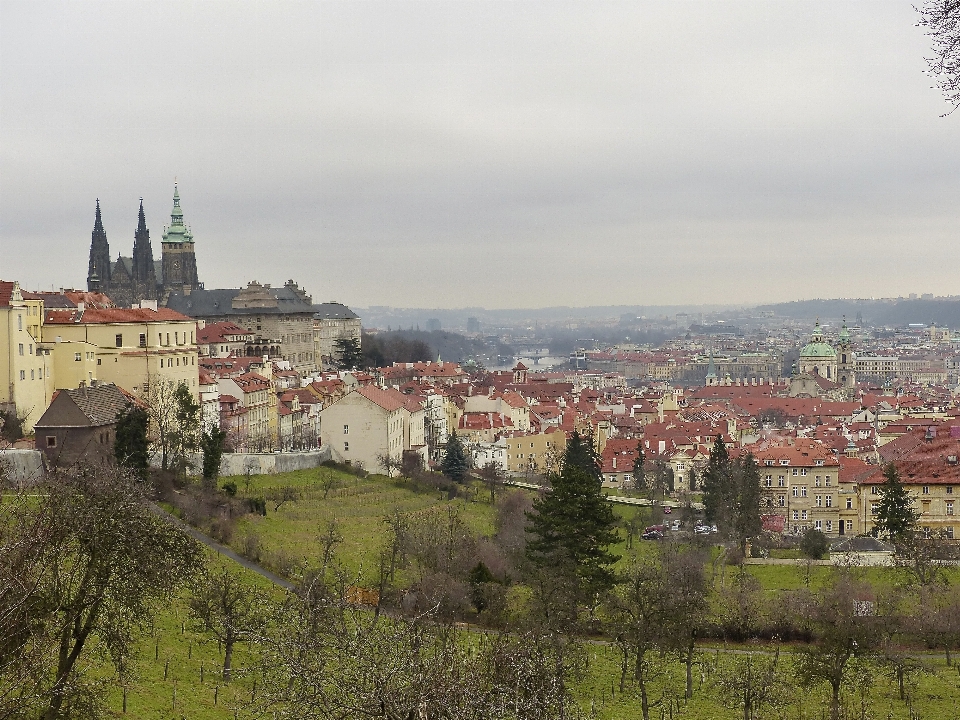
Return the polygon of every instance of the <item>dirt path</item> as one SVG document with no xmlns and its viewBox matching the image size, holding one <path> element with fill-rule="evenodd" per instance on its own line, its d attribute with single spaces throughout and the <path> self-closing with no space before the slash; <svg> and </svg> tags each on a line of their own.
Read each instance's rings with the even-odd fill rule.
<svg viewBox="0 0 960 720">
<path fill-rule="evenodd" d="M 148 506 L 155 514 L 180 528 L 196 540 L 237 563 L 243 567 L 261 576 L 270 582 L 287 590 L 294 590 L 294 585 L 288 581 L 272 573 L 261 566 L 239 555 L 228 547 L 221 544 L 181 520 L 152 502 L 148 502 Z"/>
</svg>

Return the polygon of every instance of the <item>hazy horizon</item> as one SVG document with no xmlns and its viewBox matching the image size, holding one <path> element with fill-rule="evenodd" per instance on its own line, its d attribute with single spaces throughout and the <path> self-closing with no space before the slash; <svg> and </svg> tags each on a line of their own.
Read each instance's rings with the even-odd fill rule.
<svg viewBox="0 0 960 720">
<path fill-rule="evenodd" d="M 99 197 L 112 256 L 130 254 L 141 195 L 156 257 L 177 178 L 185 220 L 195 235 L 200 279 L 210 288 L 295 279 L 319 302 L 337 300 L 351 306 L 511 308 L 682 305 L 753 305 L 837 296 L 876 297 L 958 293 L 960 198 L 960 113 L 939 117 L 948 107 L 923 72 L 930 45 L 909 2 L 726 2 L 345 2 L 241 4 L 170 2 L 0 3 L 0 275 L 32 289 L 84 287 L 95 200 Z"/>
</svg>

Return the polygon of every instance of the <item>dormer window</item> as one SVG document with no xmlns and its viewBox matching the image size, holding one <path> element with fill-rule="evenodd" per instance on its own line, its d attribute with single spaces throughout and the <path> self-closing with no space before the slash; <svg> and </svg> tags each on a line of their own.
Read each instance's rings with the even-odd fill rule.
<svg viewBox="0 0 960 720">
<path fill-rule="evenodd" d="M 780 465 L 783 466 L 788 466 L 790 463 L 791 462 L 787 459 L 781 459 L 780 461 Z"/>
</svg>

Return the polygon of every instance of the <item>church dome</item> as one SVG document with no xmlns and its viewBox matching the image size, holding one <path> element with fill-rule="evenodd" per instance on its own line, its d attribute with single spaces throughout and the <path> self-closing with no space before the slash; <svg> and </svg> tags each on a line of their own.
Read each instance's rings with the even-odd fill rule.
<svg viewBox="0 0 960 720">
<path fill-rule="evenodd" d="M 823 334 L 818 321 L 817 322 L 810 342 L 801 350 L 800 359 L 830 359 L 835 360 L 837 356 L 835 349 L 823 340 Z"/>
</svg>

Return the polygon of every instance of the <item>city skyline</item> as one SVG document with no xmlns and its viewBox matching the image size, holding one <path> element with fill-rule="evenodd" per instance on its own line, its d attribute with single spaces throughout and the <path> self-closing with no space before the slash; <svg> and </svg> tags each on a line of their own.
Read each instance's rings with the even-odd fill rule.
<svg viewBox="0 0 960 720">
<path fill-rule="evenodd" d="M 876 2 L 868 16 L 857 3 L 739 3 L 341 4 L 214 7 L 172 3 L 3 4 L 0 8 L 0 243 L 4 249 L 3 277 L 33 288 L 83 287 L 97 197 L 113 257 L 132 244 L 140 198 L 154 239 L 166 224 L 175 178 L 194 234 L 200 276 L 208 288 L 296 280 L 320 301 L 337 300 L 352 306 L 529 308 L 554 306 L 752 304 L 822 297 L 894 297 L 913 293 L 956 294 L 960 143 L 953 142 L 960 116 L 939 117 L 948 108 L 923 72 L 930 45 L 909 2 Z"/>
</svg>

